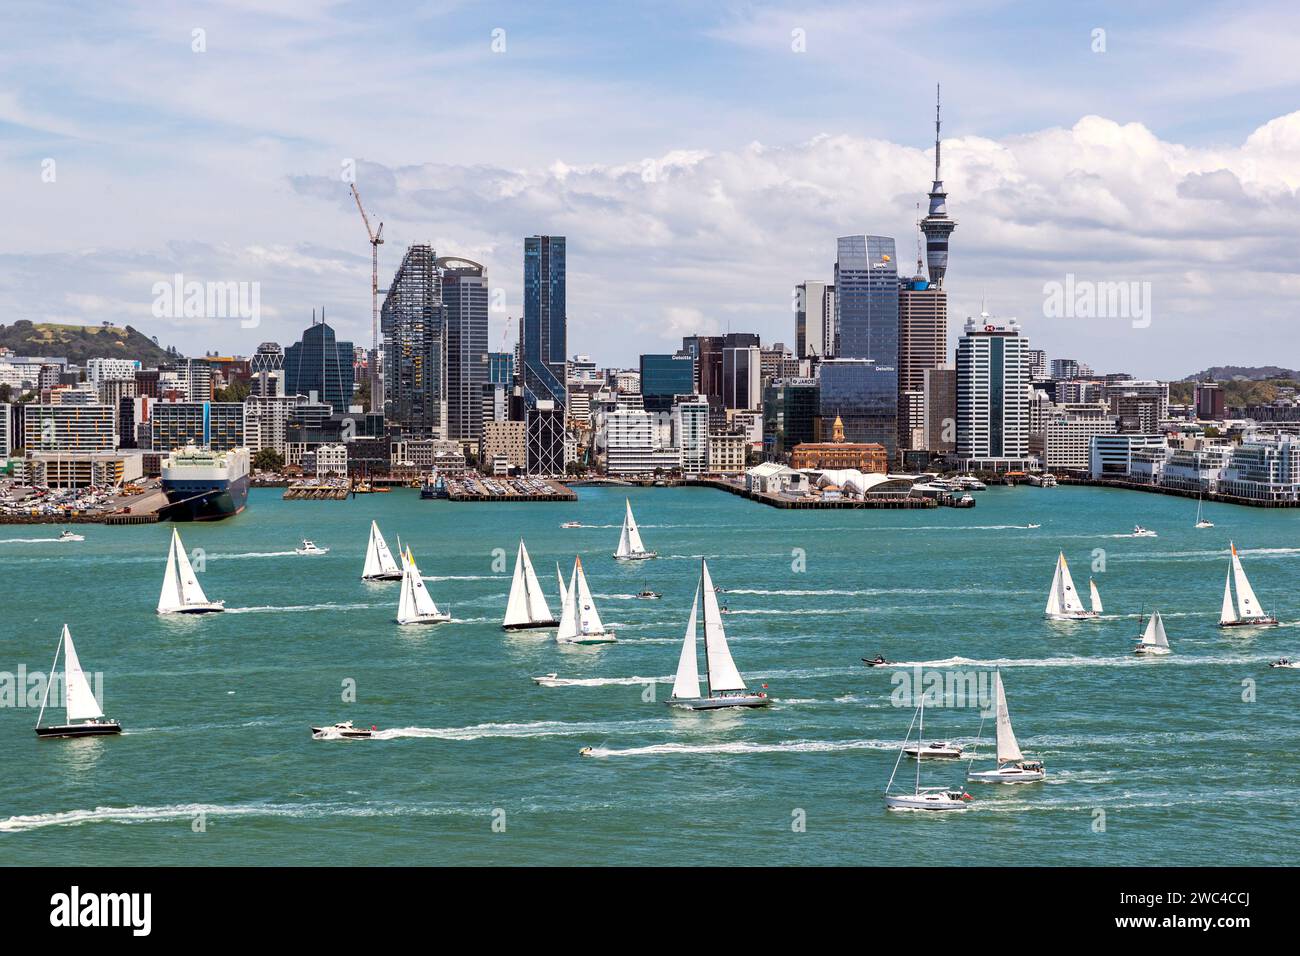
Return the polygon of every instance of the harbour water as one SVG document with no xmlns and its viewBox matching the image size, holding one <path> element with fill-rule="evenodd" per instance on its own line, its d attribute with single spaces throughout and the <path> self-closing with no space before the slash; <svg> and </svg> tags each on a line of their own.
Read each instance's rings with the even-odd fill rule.
<svg viewBox="0 0 1300 956">
<path fill-rule="evenodd" d="M 1270 864 L 1292 863 L 1292 808 L 1300 798 L 1300 671 L 1267 669 L 1278 656 L 1300 657 L 1300 513 L 1206 504 L 1214 529 L 1194 530 L 1195 502 L 1103 488 L 992 488 L 973 510 L 786 512 L 699 487 L 629 491 L 652 561 L 625 567 L 614 560 L 624 492 L 585 487 L 574 504 L 461 505 L 401 491 L 338 502 L 281 502 L 278 490 L 254 490 L 246 512 L 221 523 L 180 525 L 186 548 L 206 553 L 202 585 L 229 613 L 185 620 L 155 615 L 171 524 L 84 529 L 84 543 L 54 543 L 55 528 L 0 528 L 0 671 L 48 669 L 62 622 L 69 624 L 86 671 L 102 672 L 105 710 L 127 728 L 121 737 L 39 742 L 34 708 L 1 707 L 0 863 L 19 864 Z M 858 660 L 882 651 L 890 660 L 980 673 L 1000 665 L 1021 749 L 1048 766 L 1044 784 L 968 787 L 976 799 L 967 814 L 888 813 L 880 799 L 914 712 L 893 702 L 892 669 L 865 669 Z M 702 555 L 725 594 L 727 632 L 741 673 L 776 699 L 766 711 L 685 713 L 665 707 Z M 619 644 L 560 648 L 548 634 L 499 630 L 520 534 L 555 608 L 555 565 L 580 553 L 603 617 Z M 370 519 L 413 549 L 434 598 L 455 623 L 423 628 L 393 624 L 398 587 L 359 581 Z M 1101 623 L 1049 624 L 1041 616 L 1057 550 L 1063 549 L 1082 590 L 1095 560 L 1106 613 Z M 1232 538 L 1259 597 L 1284 626 L 1247 633 L 1221 633 L 1216 623 Z M 926 738 L 972 742 L 981 726 L 978 707 L 926 707 Z M 1131 656 L 1140 611 L 1161 610 L 1175 654 L 1155 661 Z M 385 731 L 372 741 L 312 740 L 309 726 L 347 719 Z M 923 784 L 961 784 L 966 762 L 926 762 Z M 540 688 L 528 678 L 554 671 L 581 684 Z M 303 536 L 332 550 L 319 558 L 292 553 Z M 1155 540 L 1125 537 L 1136 522 L 1160 532 Z M 645 586 L 664 594 L 658 602 L 633 598 Z M 898 780 L 910 786 L 915 766 L 904 761 Z M 342 702 L 347 681 L 356 681 L 356 703 Z M 980 748 L 991 766 L 988 720 Z"/>
</svg>

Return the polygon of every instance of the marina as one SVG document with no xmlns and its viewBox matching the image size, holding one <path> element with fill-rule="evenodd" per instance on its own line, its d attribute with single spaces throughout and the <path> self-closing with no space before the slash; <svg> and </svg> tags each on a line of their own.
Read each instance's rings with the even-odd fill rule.
<svg viewBox="0 0 1300 956">
<path fill-rule="evenodd" d="M 173 524 L 128 526 L 72 544 L 0 542 L 0 599 L 27 623 L 9 638 L 10 659 L 43 669 L 66 622 L 88 671 L 101 672 L 105 713 L 123 722 L 121 736 L 38 741 L 35 708 L 0 707 L 0 729 L 15 765 L 33 768 L 0 792 L 0 853 L 20 864 L 70 852 L 86 863 L 327 863 L 342 853 L 356 863 L 617 863 L 635 851 L 645 863 L 704 863 L 722 853 L 767 864 L 1209 864 L 1232 858 L 1286 864 L 1292 825 L 1286 809 L 1300 794 L 1292 763 L 1275 758 L 1300 744 L 1293 669 L 1268 665 L 1297 658 L 1300 603 L 1288 585 L 1300 564 L 1300 526 L 1280 513 L 1220 508 L 1214 530 L 1194 530 L 1185 502 L 1062 485 L 1048 494 L 991 486 L 973 511 L 781 511 L 701 488 L 584 488 L 565 513 L 517 502 L 468 512 L 406 488 L 311 509 L 256 488 L 243 515 L 179 528 L 207 597 L 225 599 L 225 614 L 155 614 Z M 954 681 L 1002 671 L 1020 750 L 1052 771 L 1033 786 L 978 787 L 960 814 L 888 813 L 881 798 L 915 710 L 899 682 L 917 669 Z M 749 689 L 769 685 L 770 705 L 705 713 L 667 706 L 703 559 L 727 600 L 726 639 Z M 610 645 L 557 644 L 553 630 L 502 631 L 521 535 L 553 613 L 559 592 L 554 567 L 580 557 Z M 453 620 L 433 628 L 396 625 L 400 582 L 361 581 L 372 522 L 418 557 L 421 578 Z M 1106 550 L 1105 611 L 1089 624 L 1043 622 L 1043 600 L 1058 553 L 1085 569 L 1095 548 Z M 1230 535 L 1254 587 L 1283 626 L 1259 630 L 1217 627 Z M 974 744 L 981 707 L 926 703 L 923 741 Z M 1173 593 L 1160 608 L 1178 653 L 1150 662 L 1131 653 L 1144 608 Z M 612 558 L 628 499 L 656 561 L 623 563 Z M 924 759 L 919 787 L 967 787 L 965 759 Z M 348 720 L 375 731 L 368 740 L 326 746 L 306 732 Z M 29 589 L 36 577 L 66 596 L 55 608 Z M 905 761 L 893 790 L 916 790 L 915 768 Z M 293 553 L 304 537 L 329 550 L 308 560 Z M 1161 532 L 1153 541 L 1121 536 L 1137 522 Z M 952 854 L 956 838 L 979 844 L 979 855 Z M 496 807 L 510 820 L 505 835 L 489 828 Z M 790 831 L 793 810 L 807 812 L 807 832 Z M 355 681 L 356 703 L 340 703 L 342 682 Z M 1108 832 L 1091 828 L 1098 807 L 1108 813 Z M 1241 700 L 1244 679 L 1258 685 L 1254 701 Z M 190 830 L 198 811 L 206 813 L 207 833 Z M 878 652 L 888 661 L 868 669 L 860 660 Z M 1248 786 L 1239 779 L 1243 760 L 1255 768 Z M 649 587 L 663 599 L 636 600 Z"/>
</svg>

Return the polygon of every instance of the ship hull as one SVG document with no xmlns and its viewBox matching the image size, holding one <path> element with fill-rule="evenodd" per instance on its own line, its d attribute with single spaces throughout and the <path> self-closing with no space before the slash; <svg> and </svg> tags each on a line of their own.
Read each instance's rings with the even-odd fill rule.
<svg viewBox="0 0 1300 956">
<path fill-rule="evenodd" d="M 250 482 L 248 476 L 244 475 L 230 481 L 193 479 L 163 479 L 163 490 L 169 500 L 166 515 L 171 521 L 205 521 L 222 520 L 238 514 L 246 507 Z"/>
</svg>

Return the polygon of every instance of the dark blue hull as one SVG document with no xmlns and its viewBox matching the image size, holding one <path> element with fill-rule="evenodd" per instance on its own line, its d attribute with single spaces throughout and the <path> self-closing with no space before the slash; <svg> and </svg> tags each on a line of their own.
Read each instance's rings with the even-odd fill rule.
<svg viewBox="0 0 1300 956">
<path fill-rule="evenodd" d="M 237 514 L 246 507 L 250 482 L 249 477 L 245 475 L 229 483 L 216 483 L 205 481 L 163 481 L 163 490 L 169 502 L 163 517 L 176 521 L 204 521 L 221 520 Z"/>
</svg>

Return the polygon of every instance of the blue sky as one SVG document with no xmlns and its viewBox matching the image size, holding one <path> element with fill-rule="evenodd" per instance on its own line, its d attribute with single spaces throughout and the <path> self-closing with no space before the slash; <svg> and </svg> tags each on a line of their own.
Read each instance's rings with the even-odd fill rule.
<svg viewBox="0 0 1300 956">
<path fill-rule="evenodd" d="M 1180 376 L 1212 364 L 1282 364 L 1294 331 L 1300 138 L 1300 14 L 1287 4 L 1117 4 L 940 3 L 351 4 L 278 3 L 270 13 L 253 4 L 10 5 L 0 51 L 0 168 L 7 227 L 0 236 L 0 321 L 127 322 L 187 351 L 251 352 L 260 340 L 292 341 L 321 305 L 344 337 L 369 338 L 368 244 L 339 170 L 352 159 L 367 206 L 385 223 L 381 284 L 413 240 L 484 262 L 506 305 L 494 318 L 493 347 L 519 306 L 523 235 L 548 231 L 569 236 L 570 350 L 622 365 L 696 330 L 756 329 L 766 341 L 793 341 L 789 288 L 801 279 L 830 277 L 836 235 L 864 232 L 896 236 L 901 259 L 911 260 L 915 206 L 928 188 L 934 83 L 945 85 L 945 175 L 956 220 L 948 285 L 955 318 L 980 309 L 1021 318 L 1034 344 L 1106 369 Z M 233 319 L 154 319 L 151 286 L 179 271 L 189 280 L 260 282 L 263 325 L 250 331 Z M 1153 322 L 1140 330 L 1121 320 L 1054 320 L 1043 315 L 1043 285 L 1071 274 L 1089 281 L 1150 282 Z M 505 51 L 493 52 L 493 30 L 504 30 Z"/>
</svg>

